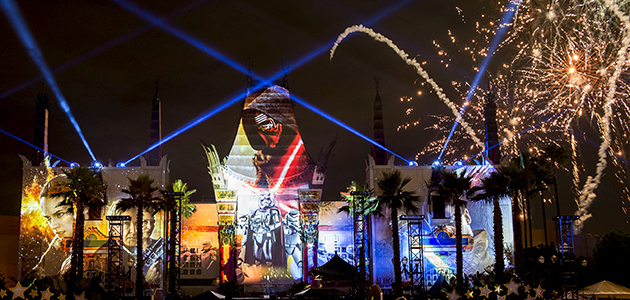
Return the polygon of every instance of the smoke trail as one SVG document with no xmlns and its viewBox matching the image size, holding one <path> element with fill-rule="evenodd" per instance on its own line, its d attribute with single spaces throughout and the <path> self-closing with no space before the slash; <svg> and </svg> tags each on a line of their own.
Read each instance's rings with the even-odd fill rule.
<svg viewBox="0 0 630 300">
<path fill-rule="evenodd" d="M 455 123 L 460 123 L 462 126 L 471 137 L 471 138 L 480 148 L 484 148 L 484 143 L 477 138 L 473 130 L 466 121 L 463 120 L 458 107 L 444 94 L 443 90 L 429 75 L 414 58 L 409 59 L 409 55 L 402 50 L 389 39 L 373 30 L 362 25 L 353 25 L 355 26 L 348 27 L 337 39 L 331 49 L 330 56 L 331 61 L 337 48 L 341 42 L 349 35 L 355 32 L 362 32 L 367 34 L 377 41 L 385 43 L 396 52 L 403 61 L 416 69 L 418 74 L 431 86 L 438 96 L 452 111 L 456 119 Z"/>
<path fill-rule="evenodd" d="M 605 0 L 606 5 L 611 9 L 624 25 L 624 35 L 621 47 L 618 53 L 615 70 L 608 82 L 608 92 L 606 96 L 604 108 L 604 115 L 601 121 L 602 133 L 602 142 L 599 148 L 598 153 L 599 158 L 597 164 L 596 177 L 588 176 L 579 198 L 579 207 L 575 214 L 579 216 L 578 230 L 582 229 L 584 222 L 593 215 L 587 211 L 597 195 L 593 192 L 601 182 L 602 175 L 607 165 L 606 156 L 610 145 L 610 141 L 612 109 L 612 104 L 614 100 L 614 95 L 616 91 L 616 82 L 620 75 L 623 67 L 627 59 L 627 49 L 630 44 L 629 36 L 630 30 L 630 19 L 626 16 L 620 10 L 617 4 L 610 0 Z"/>
</svg>

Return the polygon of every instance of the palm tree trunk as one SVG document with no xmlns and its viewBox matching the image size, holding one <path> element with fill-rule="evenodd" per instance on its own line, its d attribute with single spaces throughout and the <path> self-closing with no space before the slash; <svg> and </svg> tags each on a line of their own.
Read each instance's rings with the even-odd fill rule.
<svg viewBox="0 0 630 300">
<path fill-rule="evenodd" d="M 391 217 L 393 244 L 393 250 L 394 252 L 393 263 L 395 279 L 394 284 L 394 293 L 397 297 L 402 295 L 402 279 L 400 261 L 400 246 L 398 224 L 398 214 L 397 209 L 391 209 Z"/>
<path fill-rule="evenodd" d="M 138 300 L 142 298 L 144 284 L 143 267 L 144 263 L 143 258 L 143 206 L 141 201 L 137 201 L 140 203 L 137 205 L 136 228 L 137 239 L 136 258 L 136 297 Z"/>
<path fill-rule="evenodd" d="M 523 257 L 523 241 L 521 221 L 521 211 L 519 203 L 519 192 L 514 192 L 512 200 L 512 221 L 513 225 L 514 245 L 515 272 L 520 276 L 522 276 L 524 266 Z"/>
<path fill-rule="evenodd" d="M 502 213 L 498 197 L 493 199 L 493 202 L 494 234 L 495 262 L 496 260 L 494 269 L 496 278 L 495 277 L 496 284 L 502 284 L 503 282 L 505 266 L 504 259 L 504 248 L 503 244 L 504 240 L 503 232 Z"/>
<path fill-rule="evenodd" d="M 455 218 L 456 236 L 456 275 L 457 285 L 463 284 L 463 265 L 462 230 L 462 224 L 461 204 L 459 200 L 455 200 L 455 210 L 454 214 Z"/>
<path fill-rule="evenodd" d="M 79 200 L 75 203 L 76 209 L 76 214 L 74 234 L 72 252 L 73 257 L 70 261 L 75 263 L 72 269 L 72 275 L 74 278 L 74 282 L 77 283 L 79 279 L 83 278 L 83 252 L 84 230 L 85 218 L 83 212 L 84 208 L 83 201 Z"/>
</svg>

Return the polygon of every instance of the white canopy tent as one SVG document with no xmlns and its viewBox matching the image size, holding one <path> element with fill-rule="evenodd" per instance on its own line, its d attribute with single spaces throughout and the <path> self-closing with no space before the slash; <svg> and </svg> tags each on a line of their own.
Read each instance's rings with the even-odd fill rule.
<svg viewBox="0 0 630 300">
<path fill-rule="evenodd" d="M 580 299 L 591 299 L 595 300 L 604 299 L 630 299 L 630 289 L 620 285 L 615 284 L 611 282 L 605 280 L 587 287 L 580 291 L 578 295 Z"/>
</svg>

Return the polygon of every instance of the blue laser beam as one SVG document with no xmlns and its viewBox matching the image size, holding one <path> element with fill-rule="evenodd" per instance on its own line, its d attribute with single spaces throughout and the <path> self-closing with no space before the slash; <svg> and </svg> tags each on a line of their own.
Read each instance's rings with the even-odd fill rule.
<svg viewBox="0 0 630 300">
<path fill-rule="evenodd" d="M 172 139 L 182 133 L 196 126 L 211 117 L 237 102 L 246 96 L 248 92 L 244 92 L 226 101 L 219 105 L 215 108 L 212 108 L 201 114 L 201 115 L 172 132 L 158 142 L 148 148 L 135 156 L 124 162 L 124 165 L 127 165 L 134 160 L 150 151 Z M 254 88 L 259 88 L 263 86 L 263 84 L 260 84 Z"/>
<path fill-rule="evenodd" d="M 195 47 L 203 52 L 212 56 L 233 68 L 247 75 L 248 69 L 233 61 L 226 56 L 190 35 L 181 30 L 174 27 L 165 22 L 164 19 L 156 16 L 147 10 L 140 7 L 139 6 L 123 0 L 111 0 L 125 9 L 133 13 L 156 26 L 161 28 L 174 36 Z M 262 80 L 261 78 L 254 75 L 255 79 Z"/>
<path fill-rule="evenodd" d="M 187 34 L 167 24 L 149 12 L 127 2 L 120 0 L 112 0 L 126 9 L 174 35 L 184 41 L 196 47 L 200 50 L 220 60 L 239 71 L 246 74 L 250 74 L 249 70 L 242 67 L 198 40 Z M 242 93 L 237 96 L 224 102 L 214 109 L 211 109 L 182 126 L 161 140 L 135 156 L 124 162 L 125 165 L 168 141 L 191 128 L 192 128 L 219 112 L 237 102 L 242 98 L 246 96 L 246 93 Z M 254 74 L 250 76 L 261 82 L 251 89 L 256 90 L 265 87 L 278 78 L 288 72 L 304 64 L 323 52 L 327 51 L 334 42 L 330 42 L 329 45 L 320 48 L 312 52 L 286 70 L 282 70 L 275 75 L 265 80 Z M 367 21 L 366 24 L 372 24 L 401 8 L 413 0 L 405 0 Z M 407 162 L 410 162 L 380 145 L 376 144 L 378 146 Z M 346 126 L 346 129 L 364 138 L 367 138 L 355 130 Z M 338 125 L 343 123 L 337 121 Z"/>
<path fill-rule="evenodd" d="M 13 0 L 5 0 L 0 1 L 0 5 L 5 15 L 20 38 L 24 46 L 35 64 L 37 65 L 59 102 L 61 107 L 68 117 L 82 141 L 86 149 L 94 161 L 96 159 L 83 134 L 80 127 L 73 115 L 68 104 L 60 90 L 52 73 L 46 63 L 41 52 L 38 47 L 31 33 L 26 24 L 18 7 Z"/>
<path fill-rule="evenodd" d="M 408 4 L 415 1 L 411 0 L 405 0 L 398 3 L 384 10 L 379 14 L 370 19 L 363 23 L 364 25 L 369 27 L 376 23 L 387 16 L 401 9 Z M 334 44 L 336 37 L 334 41 L 329 42 L 324 46 L 315 50 L 308 54 L 288 68 L 287 72 L 292 70 L 308 62 L 317 56 L 328 51 Z M 272 80 L 282 75 L 280 72 L 272 78 Z"/>
<path fill-rule="evenodd" d="M 68 164 L 70 164 L 70 162 L 59 157 L 51 153 L 45 151 L 45 150 L 38 147 L 14 135 L 4 130 L 0 129 L 0 132 L 4 133 L 4 134 L 21 142 L 29 146 L 45 153 L 45 155 L 49 155 L 55 158 Z"/>
<path fill-rule="evenodd" d="M 291 99 L 297 103 L 303 106 L 316 113 L 337 125 L 361 138 L 374 145 L 403 160 L 407 164 L 414 161 L 405 159 L 405 158 L 397 154 L 380 144 L 371 139 L 349 126 L 335 118 L 323 111 L 301 99 L 292 94 L 291 95 Z"/>
<path fill-rule="evenodd" d="M 517 9 L 520 4 L 520 0 L 512 2 L 512 0 L 508 0 L 510 3 L 504 14 L 500 23 L 499 28 L 491 43 L 486 56 L 479 69 L 468 91 L 464 102 L 461 108 L 458 116 L 450 131 L 448 136 L 438 158 L 440 160 L 452 136 L 470 101 L 480 81 L 483 76 L 488 65 L 502 38 L 508 28 L 507 24 L 511 22 L 514 15 Z"/>
<path fill-rule="evenodd" d="M 145 32 L 154 27 L 153 25 L 146 25 L 109 41 L 108 42 L 89 51 L 76 58 L 66 62 L 52 69 L 53 74 L 63 71 L 73 66 L 97 55 L 121 44 Z M 44 79 L 44 76 L 37 76 L 26 81 L 10 89 L 5 91 L 0 94 L 0 99 L 7 97 Z M 168 15 L 164 20 L 169 20 L 200 5 L 209 0 L 199 0 L 183 7 Z"/>
</svg>

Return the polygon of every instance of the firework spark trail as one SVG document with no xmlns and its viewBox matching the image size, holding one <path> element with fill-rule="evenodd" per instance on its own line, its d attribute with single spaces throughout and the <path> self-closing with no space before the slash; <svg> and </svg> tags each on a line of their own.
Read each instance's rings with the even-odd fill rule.
<svg viewBox="0 0 630 300">
<path fill-rule="evenodd" d="M 599 157 L 595 177 L 589 175 L 579 197 L 579 208 L 575 214 L 579 216 L 579 221 L 578 230 L 582 229 L 584 222 L 593 215 L 587 211 L 597 195 L 593 192 L 599 185 L 605 169 L 607 165 L 606 159 L 608 150 L 610 146 L 611 130 L 612 104 L 614 101 L 614 97 L 616 90 L 616 81 L 620 76 L 627 57 L 627 49 L 630 44 L 629 36 L 630 34 L 630 19 L 622 13 L 616 3 L 610 0 L 605 0 L 605 2 L 624 25 L 625 29 L 625 33 L 622 41 L 622 45 L 618 53 L 615 70 L 608 82 L 608 90 L 603 108 L 605 113 L 601 120 L 602 132 L 602 142 L 597 153 Z"/>
<path fill-rule="evenodd" d="M 389 39 L 373 30 L 362 25 L 356 25 L 347 28 L 337 39 L 331 49 L 330 56 L 331 61 L 337 48 L 342 41 L 349 35 L 355 32 L 362 32 L 367 34 L 377 41 L 385 43 L 391 48 L 409 65 L 414 67 L 419 75 L 427 82 L 429 83 L 438 96 L 452 111 L 457 118 L 455 122 L 459 122 L 466 131 L 471 137 L 472 140 L 480 147 L 484 147 L 484 143 L 477 137 L 474 131 L 466 121 L 462 119 L 462 117 L 459 112 L 460 110 L 446 95 L 443 90 L 429 75 L 414 58 L 410 59 L 408 54 L 402 50 Z"/>
</svg>

